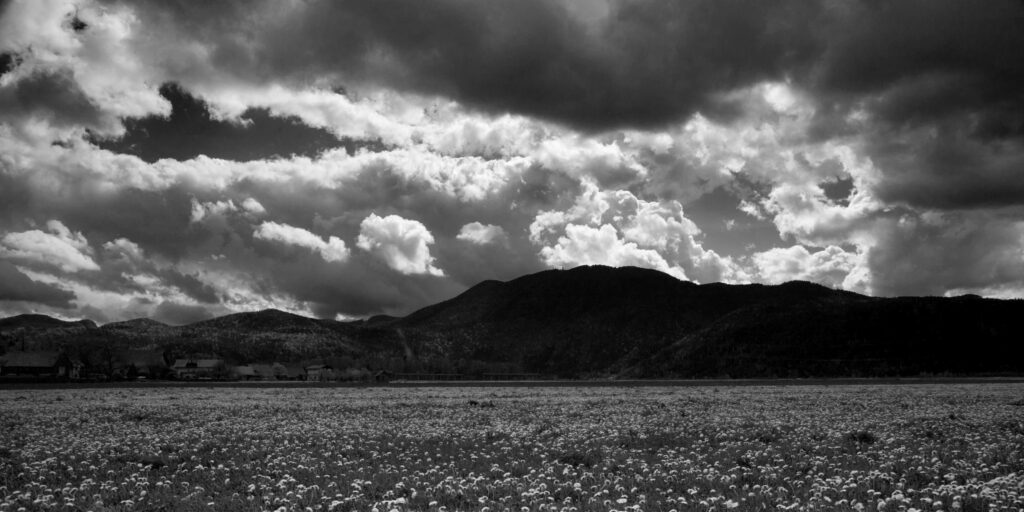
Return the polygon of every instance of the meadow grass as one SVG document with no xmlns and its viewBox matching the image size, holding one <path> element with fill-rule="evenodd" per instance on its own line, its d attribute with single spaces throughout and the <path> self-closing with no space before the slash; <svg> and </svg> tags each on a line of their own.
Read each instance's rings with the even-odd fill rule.
<svg viewBox="0 0 1024 512">
<path fill-rule="evenodd" d="M 547 510 L 815 510 L 956 511 L 1021 510 L 1024 497 L 1024 384 L 972 384 L 968 385 L 656 388 L 363 388 L 207 389 L 203 388 L 0 390 L 0 510 L 362 510 L 366 511 Z"/>
</svg>

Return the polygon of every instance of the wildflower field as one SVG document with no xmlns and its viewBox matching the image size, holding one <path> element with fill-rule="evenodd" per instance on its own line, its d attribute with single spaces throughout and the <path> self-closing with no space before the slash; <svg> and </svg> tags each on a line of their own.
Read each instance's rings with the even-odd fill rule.
<svg viewBox="0 0 1024 512">
<path fill-rule="evenodd" d="M 364 511 L 549 510 L 863 510 L 910 511 L 1019 510 L 1024 508 L 1024 385 L 1018 384 L 763 387 L 395 388 L 167 388 L 0 390 L 0 510 L 360 510 Z"/>
</svg>

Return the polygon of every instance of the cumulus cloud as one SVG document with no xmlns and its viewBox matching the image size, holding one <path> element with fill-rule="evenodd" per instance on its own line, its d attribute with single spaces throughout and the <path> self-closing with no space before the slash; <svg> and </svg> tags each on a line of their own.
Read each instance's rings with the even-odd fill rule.
<svg viewBox="0 0 1024 512">
<path fill-rule="evenodd" d="M 487 224 L 483 224 L 479 222 L 474 222 L 463 225 L 456 239 L 463 240 L 478 245 L 484 245 L 494 243 L 504 243 L 507 239 L 507 234 L 501 226 Z"/>
<path fill-rule="evenodd" d="M 587 183 L 571 208 L 564 210 L 551 210 L 538 213 L 529 227 L 531 242 L 541 247 L 540 256 L 548 265 L 561 267 L 597 263 L 641 266 L 661 270 L 677 276 L 702 282 L 720 281 L 747 281 L 746 274 L 729 258 L 720 256 L 713 251 L 704 249 L 698 239 L 701 232 L 695 223 L 685 217 L 680 204 L 674 201 L 660 202 L 646 201 L 625 190 L 600 190 L 594 183 Z"/>
<path fill-rule="evenodd" d="M 242 202 L 241 206 L 244 210 L 252 215 L 256 216 L 261 215 L 266 213 L 265 207 L 257 200 L 255 198 L 249 197 Z"/>
<path fill-rule="evenodd" d="M 430 255 L 429 245 L 434 244 L 434 237 L 422 223 L 395 215 L 380 217 L 375 214 L 371 214 L 361 222 L 357 246 L 381 258 L 390 268 L 404 274 L 429 274 L 443 277 L 443 271 L 434 266 L 434 258 Z"/>
<path fill-rule="evenodd" d="M 559 237 L 554 246 L 542 248 L 540 254 L 546 264 L 555 268 L 569 268 L 577 266 L 597 264 L 613 266 L 636 266 L 660 270 L 681 279 L 687 279 L 685 271 L 676 265 L 671 266 L 656 250 L 639 248 L 636 242 L 627 242 L 619 238 L 619 234 L 613 226 L 606 224 L 596 228 L 584 225 L 569 224 L 564 227 L 564 236 Z"/>
<path fill-rule="evenodd" d="M 192 223 L 197 223 L 203 221 L 207 216 L 214 215 L 221 216 L 230 212 L 238 211 L 238 208 L 232 200 L 211 202 L 202 203 L 193 198 L 192 202 L 192 206 L 190 219 Z"/>
<path fill-rule="evenodd" d="M 335 236 L 329 236 L 326 241 L 307 230 L 285 224 L 270 221 L 261 223 L 253 233 L 253 238 L 278 242 L 283 244 L 303 247 L 318 253 L 326 262 L 343 262 L 349 258 L 349 250 L 344 241 Z"/>
<path fill-rule="evenodd" d="M 20 232 L 9 232 L 0 237 L 0 256 L 29 264 L 40 264 L 56 267 L 66 272 L 100 270 L 91 255 L 93 251 L 85 237 L 80 232 L 72 232 L 59 220 L 49 220 L 46 225 L 49 233 L 36 229 Z"/>
<path fill-rule="evenodd" d="M 777 248 L 754 254 L 752 260 L 761 279 L 773 285 L 794 280 L 802 280 L 815 282 L 833 287 L 839 287 L 853 291 L 866 291 L 865 283 L 861 281 L 865 272 L 863 255 L 848 251 L 836 246 L 831 246 L 812 252 L 802 245 L 795 245 L 788 248 Z"/>
<path fill-rule="evenodd" d="M 645 265 L 702 282 L 800 278 L 880 294 L 943 294 L 955 290 L 1015 297 L 1024 293 L 1020 225 L 1024 218 L 1024 115 L 1021 91 L 1024 7 L 1012 0 L 996 0 L 968 8 L 954 0 L 817 3 L 795 1 L 752 6 L 728 0 L 607 2 L 596 8 L 558 0 L 460 2 L 443 0 L 410 7 L 393 0 L 371 3 L 306 2 L 285 10 L 271 3 L 86 0 L 17 0 L 5 3 L 0 25 L 0 256 L 33 282 L 63 290 L 110 318 L 198 305 L 211 312 L 273 306 L 325 316 L 401 313 L 451 296 L 482 279 L 508 279 L 543 268 L 592 262 Z M 82 31 L 68 25 L 72 12 L 86 23 Z M 57 307 L 67 296 L 58 298 L 31 308 Z M 74 226 L 40 226 L 59 218 Z"/>
</svg>

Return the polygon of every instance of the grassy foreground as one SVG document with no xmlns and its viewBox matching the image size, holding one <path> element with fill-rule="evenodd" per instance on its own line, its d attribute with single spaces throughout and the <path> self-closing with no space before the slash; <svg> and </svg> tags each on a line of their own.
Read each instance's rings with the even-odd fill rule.
<svg viewBox="0 0 1024 512">
<path fill-rule="evenodd" d="M 378 510 L 490 510 L 886 510 L 1019 510 L 1024 507 L 1024 384 L 667 388 L 594 387 L 584 388 L 218 388 L 0 390 L 0 510 Z"/>
</svg>

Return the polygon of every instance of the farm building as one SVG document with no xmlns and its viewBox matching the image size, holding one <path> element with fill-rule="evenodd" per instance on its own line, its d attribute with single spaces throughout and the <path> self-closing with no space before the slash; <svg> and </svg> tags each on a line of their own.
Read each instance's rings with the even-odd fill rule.
<svg viewBox="0 0 1024 512">
<path fill-rule="evenodd" d="M 0 376 L 16 376 L 78 379 L 84 365 L 79 361 L 70 358 L 62 352 L 50 351 L 27 351 L 23 352 L 10 352 L 0 357 Z"/>
<path fill-rule="evenodd" d="M 336 379 L 335 372 L 331 366 L 322 364 L 318 364 L 316 365 L 312 365 L 305 367 L 306 376 L 306 380 L 311 381 L 332 381 Z"/>
<path fill-rule="evenodd" d="M 177 359 L 171 368 L 176 378 L 184 380 L 204 379 L 208 379 L 220 377 L 227 375 L 227 369 L 222 359 Z"/>
</svg>

